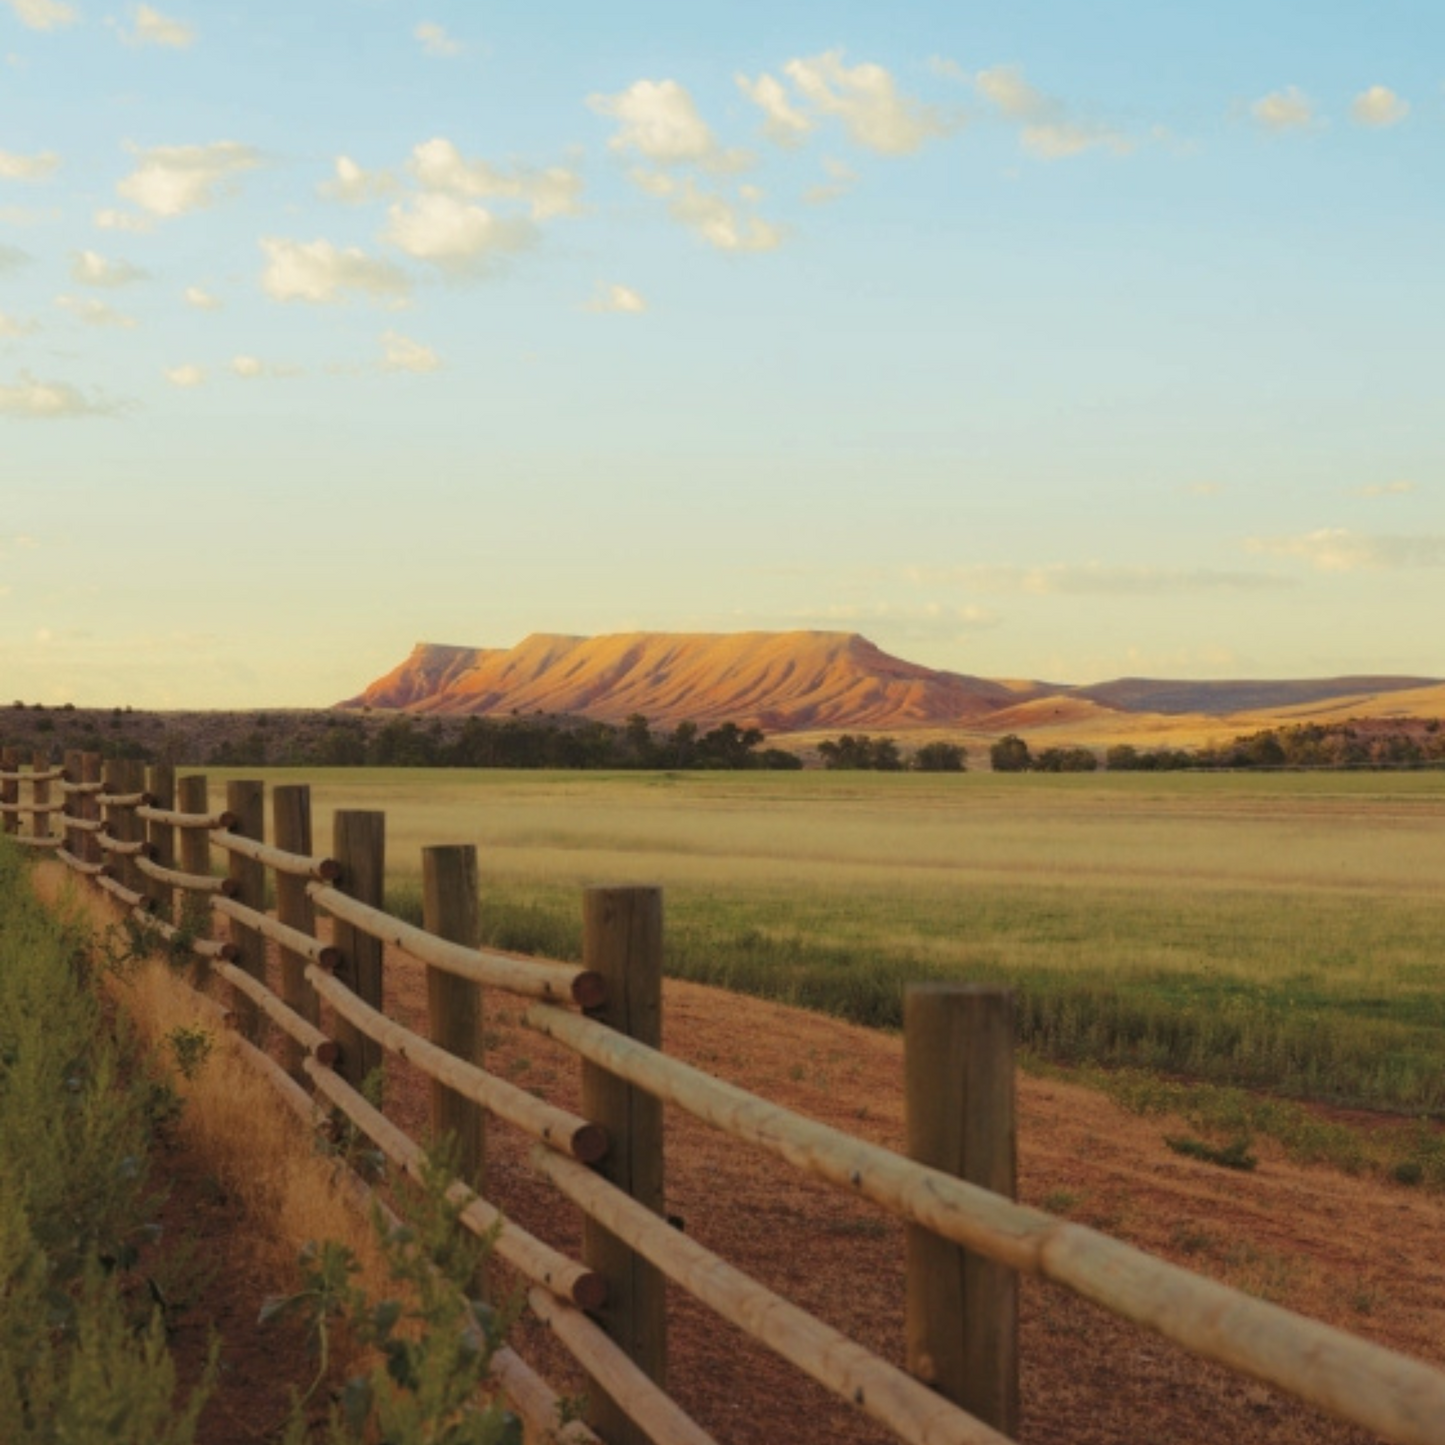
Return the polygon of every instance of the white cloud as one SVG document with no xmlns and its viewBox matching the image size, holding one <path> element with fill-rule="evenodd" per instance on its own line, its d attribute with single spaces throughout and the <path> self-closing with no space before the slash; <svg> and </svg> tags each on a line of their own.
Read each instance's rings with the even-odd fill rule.
<svg viewBox="0 0 1445 1445">
<path fill-rule="evenodd" d="M 154 221 L 147 216 L 105 207 L 94 214 L 93 220 L 97 228 L 133 234 L 146 234 L 154 229 Z"/>
<path fill-rule="evenodd" d="M 0 150 L 0 180 L 13 180 L 31 182 L 47 179 L 60 166 L 60 156 L 48 150 L 32 156 L 27 156 Z"/>
<path fill-rule="evenodd" d="M 561 166 L 539 170 L 519 169 L 509 172 L 499 170 L 482 159 L 466 159 L 448 138 L 436 137 L 416 146 L 408 163 L 409 170 L 424 189 L 470 199 L 499 198 L 517 199 L 527 204 L 535 221 L 580 213 L 579 200 L 584 184 L 579 173 Z"/>
<path fill-rule="evenodd" d="M 586 309 L 602 313 L 641 314 L 647 310 L 647 302 L 636 290 L 621 284 L 614 283 L 600 288 Z"/>
<path fill-rule="evenodd" d="M 1416 491 L 1416 484 L 1410 480 L 1398 480 L 1392 482 L 1366 485 L 1358 489 L 1354 495 L 1366 498 L 1406 495 Z"/>
<path fill-rule="evenodd" d="M 69 312 L 86 325 L 99 328 L 132 329 L 138 324 L 135 318 L 121 312 L 95 298 L 62 295 L 56 298 L 56 305 Z"/>
<path fill-rule="evenodd" d="M 814 205 L 825 204 L 841 197 L 853 188 L 857 181 L 857 173 L 843 162 L 828 156 L 822 163 L 829 178 L 827 182 L 810 187 L 803 194 L 804 202 Z"/>
<path fill-rule="evenodd" d="M 231 362 L 231 369 L 235 375 L 247 380 L 288 377 L 300 374 L 300 368 L 265 362 L 258 358 L 247 354 L 236 355 Z"/>
<path fill-rule="evenodd" d="M 1001 618 L 991 610 L 974 605 L 959 606 L 934 602 L 916 604 L 879 603 L 833 604 L 790 613 L 785 620 L 791 625 L 830 630 L 841 626 L 851 629 L 875 626 L 886 627 L 895 635 L 917 638 L 961 635 L 991 629 L 999 625 Z"/>
<path fill-rule="evenodd" d="M 1291 85 L 1283 90 L 1270 93 L 1250 105 L 1250 113 L 1256 123 L 1264 129 L 1277 132 L 1309 128 L 1316 123 L 1316 110 L 1310 98 L 1296 86 Z"/>
<path fill-rule="evenodd" d="M 71 273 L 74 279 L 82 284 L 104 288 L 115 288 L 146 279 L 148 273 L 126 261 L 110 261 L 93 251 L 84 250 L 73 255 Z"/>
<path fill-rule="evenodd" d="M 0 384 L 0 415 L 23 419 L 54 420 L 105 414 L 114 409 L 86 398 L 77 388 L 67 383 L 39 381 L 25 373 L 18 384 L 9 386 Z"/>
<path fill-rule="evenodd" d="M 15 317 L 0 311 L 0 339 L 7 338 L 13 338 L 33 334 L 39 330 L 39 323 L 32 320 Z"/>
<path fill-rule="evenodd" d="M 395 300 L 406 297 L 411 287 L 404 273 L 388 261 L 367 256 L 360 248 L 342 247 L 321 239 L 308 244 L 280 238 L 263 238 L 260 243 L 268 261 L 261 282 L 266 293 L 278 301 L 298 300 L 327 305 L 345 299 L 345 293 L 354 292 Z"/>
<path fill-rule="evenodd" d="M 1061 102 L 1041 91 L 1027 81 L 1016 66 L 1000 66 L 977 72 L 973 78 L 976 89 L 1002 116 L 1019 124 L 1021 145 L 1029 153 L 1043 160 L 1067 159 L 1097 148 L 1105 148 L 1122 155 L 1132 149 L 1132 142 L 1120 131 L 1101 123 L 1070 118 Z"/>
<path fill-rule="evenodd" d="M 721 250 L 755 252 L 775 249 L 784 240 L 781 228 L 754 215 L 743 214 L 725 197 L 701 188 L 689 177 L 679 180 L 662 173 L 635 170 L 629 175 L 634 183 L 651 195 L 668 199 L 671 216 L 711 245 Z"/>
<path fill-rule="evenodd" d="M 1391 536 L 1373 536 L 1351 532 L 1344 528 L 1325 528 L 1295 537 L 1247 539 L 1245 546 L 1249 552 L 1300 559 L 1321 572 L 1349 572 L 1367 570 L 1396 570 L 1445 566 L 1445 535 Z"/>
<path fill-rule="evenodd" d="M 1168 568 L 1143 565 L 1114 565 L 1091 562 L 1081 564 L 1011 565 L 970 565 L 952 568 L 913 567 L 906 570 L 906 578 L 918 585 L 957 584 L 980 593 L 1078 596 L 1151 596 L 1178 593 L 1267 590 L 1289 585 L 1285 580 L 1263 573 L 1233 570 Z"/>
<path fill-rule="evenodd" d="M 1357 95 L 1351 104 L 1351 115 L 1357 123 L 1376 128 L 1387 128 L 1399 124 L 1409 115 L 1410 105 L 1388 87 L 1374 84 Z"/>
<path fill-rule="evenodd" d="M 959 63 L 951 58 L 936 55 L 930 57 L 927 62 L 927 67 L 931 73 L 943 79 L 960 82 L 965 82 L 968 78 L 967 73 Z"/>
<path fill-rule="evenodd" d="M 196 364 L 184 364 L 176 367 L 165 369 L 164 376 L 173 385 L 179 388 L 188 389 L 198 387 L 204 383 L 206 375 L 204 368 Z"/>
<path fill-rule="evenodd" d="M 80 18 L 75 7 L 60 0 L 7 0 L 21 23 L 35 30 L 49 30 L 72 25 Z"/>
<path fill-rule="evenodd" d="M 325 197 L 350 204 L 357 204 L 393 193 L 397 185 L 395 177 L 386 170 L 368 171 L 346 155 L 337 157 L 333 179 L 319 185 L 318 191 Z"/>
<path fill-rule="evenodd" d="M 180 49 L 189 48 L 195 41 L 195 32 L 191 26 L 162 14 L 149 5 L 139 3 L 134 12 L 134 30 L 125 37 L 129 43 L 137 45 L 151 45 Z"/>
<path fill-rule="evenodd" d="M 698 112 L 689 92 L 675 80 L 639 80 L 619 94 L 611 96 L 593 94 L 587 104 L 597 113 L 618 120 L 621 126 L 608 145 L 618 152 L 634 152 L 659 165 L 694 164 L 710 170 L 725 171 L 743 168 L 753 159 L 744 151 L 724 150 Z"/>
<path fill-rule="evenodd" d="M 222 309 L 224 303 L 219 299 L 199 286 L 188 286 L 183 293 L 186 304 L 193 308 L 201 310 L 217 310 Z"/>
<path fill-rule="evenodd" d="M 389 208 L 384 239 L 411 256 L 457 274 L 484 270 L 496 257 L 521 251 L 534 244 L 539 233 L 530 221 L 500 218 L 486 209 L 445 194 L 428 192 Z"/>
<path fill-rule="evenodd" d="M 800 93 L 818 112 L 839 117 L 855 143 L 883 155 L 902 155 L 918 150 L 928 139 L 944 134 L 954 126 L 940 111 L 899 93 L 890 72 L 874 63 L 863 63 L 848 69 L 843 63 L 842 50 L 832 50 L 811 58 L 790 60 L 783 69 Z"/>
<path fill-rule="evenodd" d="M 420 44 L 425 54 L 435 58 L 451 58 L 461 53 L 464 47 L 449 35 L 443 26 L 434 22 L 420 22 L 413 31 L 414 37 Z"/>
<path fill-rule="evenodd" d="M 219 192 L 232 191 L 237 176 L 262 164 L 260 152 L 240 142 L 224 141 L 202 145 L 162 146 L 145 149 L 132 148 L 139 160 L 136 169 L 116 185 L 118 193 L 144 210 L 158 217 L 171 218 L 213 205 Z"/>
<path fill-rule="evenodd" d="M 384 352 L 383 369 L 391 371 L 407 371 L 415 373 L 424 373 L 436 370 L 441 366 L 441 359 L 435 350 L 394 331 L 386 331 L 381 338 Z"/>
<path fill-rule="evenodd" d="M 790 101 L 785 87 L 771 75 L 763 74 L 754 81 L 739 73 L 734 80 L 743 94 L 764 112 L 766 118 L 764 130 L 768 137 L 778 145 L 789 147 L 799 145 L 815 127 L 814 120 L 794 107 Z"/>
</svg>

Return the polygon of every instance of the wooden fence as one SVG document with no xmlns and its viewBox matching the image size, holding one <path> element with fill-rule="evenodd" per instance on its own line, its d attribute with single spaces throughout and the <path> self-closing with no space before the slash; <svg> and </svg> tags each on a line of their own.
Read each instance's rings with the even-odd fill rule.
<svg viewBox="0 0 1445 1445">
<path fill-rule="evenodd" d="M 423 928 L 383 912 L 384 815 L 338 811 L 329 855 L 314 851 L 307 786 L 275 787 L 268 843 L 261 783 L 232 780 L 218 809 L 205 777 L 78 753 L 24 760 L 12 749 L 0 754 L 0 820 L 16 843 L 48 851 L 195 959 L 198 986 L 226 992 L 248 1051 L 301 1113 L 316 1118 L 318 1104 L 344 1113 L 403 1174 L 420 1174 L 423 1150 L 359 1092 L 362 1078 L 390 1051 L 431 1078 L 431 1127 L 459 1140 L 458 1177 L 451 1188 L 466 1227 L 481 1234 L 500 1224 L 496 1252 L 527 1281 L 527 1303 L 592 1378 L 588 1419 L 558 1430 L 557 1393 L 509 1348 L 496 1357 L 498 1380 L 536 1440 L 702 1445 L 711 1438 L 666 1394 L 666 1279 L 914 1445 L 976 1445 L 1008 1439 L 1018 1429 L 1017 1282 L 1020 1273 L 1045 1278 L 1237 1372 L 1259 1379 L 1402 1445 L 1445 1445 L 1445 1373 L 1186 1271 L 1094 1231 L 1014 1202 L 1013 1001 L 1003 991 L 947 986 L 911 987 L 904 1006 L 908 1157 L 808 1119 L 661 1053 L 661 892 L 648 888 L 585 890 L 583 964 L 521 959 L 480 947 L 475 850 L 446 846 L 423 850 Z M 907 1224 L 906 1370 L 870 1352 L 673 1229 L 663 1216 L 662 1111 L 665 1104 L 895 1215 Z M 484 1197 L 484 1115 L 529 1134 L 532 1167 L 584 1212 L 582 1258 L 572 1259 L 502 1216 Z M 582 1069 L 582 1115 L 549 1104 L 483 1068 L 481 1014 L 486 989 L 529 999 L 523 1023 L 575 1053 Z M 382 956 L 388 944 L 427 968 L 429 1037 L 404 1027 L 383 1013 Z M 264 1018 L 285 1036 L 285 1066 L 257 1047 Z M 280 994 L 265 986 L 267 940 L 279 947 Z M 331 918 L 330 942 L 318 937 L 317 914 Z M 274 878 L 275 912 L 265 910 L 267 876 Z M 212 872 L 213 848 L 225 857 L 225 874 Z"/>
</svg>

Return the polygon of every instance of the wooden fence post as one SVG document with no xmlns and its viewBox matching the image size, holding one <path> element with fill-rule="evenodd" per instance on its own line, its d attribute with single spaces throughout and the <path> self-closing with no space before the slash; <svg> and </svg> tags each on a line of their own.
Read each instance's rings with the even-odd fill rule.
<svg viewBox="0 0 1445 1445">
<path fill-rule="evenodd" d="M 911 1158 L 1007 1197 L 1016 1198 L 1016 1127 L 1014 1065 L 1014 996 L 1008 989 L 973 985 L 910 985 L 905 994 L 905 1080 L 908 1154 Z M 1018 1430 L 1017 1276 L 1013 1270 L 967 1251 L 919 1226 L 908 1226 L 906 1238 L 907 1305 L 906 1346 L 908 1369 L 955 1403 L 1011 1438 Z"/>
<path fill-rule="evenodd" d="M 661 1044 L 662 894 L 658 887 L 588 888 L 584 893 L 583 964 L 604 975 L 608 999 L 592 1016 L 619 1032 L 656 1048 Z M 609 1151 L 597 1167 L 602 1176 L 659 1215 L 664 1213 L 663 1114 L 661 1101 L 596 1065 L 582 1063 L 582 1114 L 608 1131 Z M 607 1333 L 652 1380 L 664 1386 L 666 1370 L 665 1276 L 594 1220 L 584 1216 L 583 1262 L 606 1280 L 608 1297 L 598 1319 Z M 587 1422 L 613 1445 L 644 1445 L 648 1438 L 594 1381 Z"/>
<path fill-rule="evenodd" d="M 150 765 L 146 772 L 145 789 L 155 807 L 169 811 L 175 808 L 175 777 L 173 765 L 167 762 Z M 175 869 L 175 828 L 171 825 L 151 821 L 147 826 L 146 835 L 158 866 Z M 147 891 L 155 904 L 158 916 L 168 922 L 174 919 L 175 891 L 170 885 L 152 879 L 146 879 Z"/>
<path fill-rule="evenodd" d="M 20 751 L 12 746 L 0 750 L 0 772 L 13 773 L 19 771 L 20 759 Z M 19 780 L 6 779 L 0 781 L 0 803 L 13 806 L 19 803 Z M 0 827 L 5 834 L 16 834 L 19 830 L 19 818 L 17 814 L 7 812 L 1 816 Z"/>
<path fill-rule="evenodd" d="M 81 759 L 81 782 L 90 785 L 101 784 L 103 779 L 103 761 L 101 755 L 95 752 L 83 752 Z M 94 832 L 87 830 L 81 833 L 79 856 L 87 865 L 101 862 L 101 851 Z M 80 807 L 76 810 L 78 816 L 89 822 L 99 821 L 101 812 L 94 788 L 80 795 Z"/>
<path fill-rule="evenodd" d="M 423 925 L 429 933 L 474 949 L 480 942 L 477 851 L 473 845 L 423 847 Z M 477 1066 L 483 1065 L 482 1019 L 483 1007 L 480 985 L 428 965 L 427 974 L 429 1038 L 440 1047 Z M 431 1083 L 430 1125 L 433 1138 L 453 1135 L 457 1145 L 457 1176 L 480 1195 L 484 1192 L 484 1118 L 481 1106 L 435 1080 Z"/>
<path fill-rule="evenodd" d="M 311 794 L 309 785 L 285 785 L 274 788 L 272 798 L 274 844 L 283 850 L 307 856 L 312 854 Z M 315 907 L 306 891 L 308 879 L 277 871 L 275 882 L 278 921 L 315 937 Z M 284 946 L 280 951 L 282 997 L 291 1008 L 313 1024 L 319 1023 L 319 999 L 304 975 L 309 960 Z M 286 1065 L 298 1083 L 306 1078 L 302 1064 L 304 1051 L 298 1042 L 287 1037 L 285 1049 Z"/>
<path fill-rule="evenodd" d="M 48 781 L 39 781 L 31 783 L 32 799 L 35 809 L 32 815 L 32 833 L 36 838 L 49 836 L 51 831 L 49 811 L 41 811 L 50 802 L 50 785 Z M 32 769 L 35 774 L 43 774 L 49 771 L 51 767 L 48 751 L 36 750 L 32 757 Z"/>
<path fill-rule="evenodd" d="M 264 842 L 264 783 L 254 780 L 231 780 L 227 782 L 226 809 L 236 820 L 231 831 L 240 836 Z M 237 903 L 257 911 L 265 911 L 265 864 L 233 852 L 228 854 L 228 876 L 235 887 L 234 898 Z M 265 939 L 253 928 L 232 918 L 229 922 L 229 939 L 237 949 L 237 965 L 253 977 L 265 982 Z M 242 1032 L 247 1039 L 256 1042 L 262 1028 L 258 1006 L 237 991 L 235 1002 Z"/>
<path fill-rule="evenodd" d="M 200 876 L 209 876 L 211 869 L 211 848 L 209 830 L 187 827 L 180 830 L 179 849 L 179 870 Z M 185 814 L 206 815 L 210 812 L 208 780 L 205 774 L 183 776 L 177 783 L 177 811 Z M 182 893 L 177 926 L 198 937 L 209 937 L 211 933 L 211 913 L 205 897 L 192 893 Z M 193 976 L 196 987 L 203 990 L 209 985 L 209 960 L 196 954 L 193 965 Z"/>
<path fill-rule="evenodd" d="M 123 842 L 129 843 L 144 842 L 146 833 L 145 823 L 136 814 L 137 804 L 125 804 L 114 810 L 109 830 L 114 837 Z M 145 764 L 129 758 L 116 761 L 114 776 L 115 791 L 128 796 L 142 794 L 145 788 Z M 140 871 L 131 855 L 121 857 L 119 872 L 122 882 L 133 891 L 147 892 L 148 881 Z"/>
<path fill-rule="evenodd" d="M 336 886 L 357 900 L 379 908 L 384 904 L 385 840 L 385 814 L 379 811 L 337 810 L 333 820 L 333 855 L 342 868 Z M 383 944 L 361 930 L 336 919 L 332 941 L 341 954 L 335 976 L 368 1004 L 383 1009 Z M 337 1019 L 336 1034 L 339 1047 L 338 1069 L 344 1079 L 357 1087 L 382 1064 L 382 1048 L 344 1020 Z"/>
</svg>

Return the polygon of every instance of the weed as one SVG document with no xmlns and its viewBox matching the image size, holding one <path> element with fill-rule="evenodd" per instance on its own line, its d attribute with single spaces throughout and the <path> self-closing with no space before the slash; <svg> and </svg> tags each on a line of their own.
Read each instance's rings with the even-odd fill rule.
<svg viewBox="0 0 1445 1445">
<path fill-rule="evenodd" d="M 1253 1171 L 1258 1163 L 1257 1157 L 1249 1152 L 1250 1140 L 1240 1135 L 1225 1146 L 1215 1146 L 1191 1136 L 1165 1136 L 1165 1143 L 1174 1152 L 1222 1167 L 1240 1171 Z"/>
</svg>

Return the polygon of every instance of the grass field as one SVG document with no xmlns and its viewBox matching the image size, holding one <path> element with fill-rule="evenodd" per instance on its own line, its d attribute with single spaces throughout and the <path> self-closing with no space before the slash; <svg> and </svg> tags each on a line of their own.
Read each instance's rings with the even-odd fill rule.
<svg viewBox="0 0 1445 1445">
<path fill-rule="evenodd" d="M 340 770 L 311 773 L 321 852 L 334 806 L 386 810 L 392 908 L 416 917 L 422 845 L 472 841 L 480 850 L 486 934 L 496 945 L 574 958 L 580 948 L 580 888 L 589 883 L 650 882 L 665 887 L 669 972 L 895 1027 L 907 979 L 1009 980 L 1019 988 L 1025 1045 L 1043 1060 L 1158 1070 L 1301 1097 L 1414 1113 L 1445 1112 L 1445 778 L 1441 773 L 1196 775 L 567 774 Z"/>
</svg>

